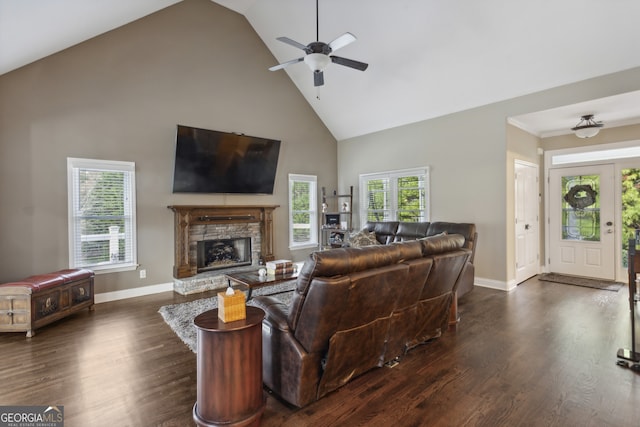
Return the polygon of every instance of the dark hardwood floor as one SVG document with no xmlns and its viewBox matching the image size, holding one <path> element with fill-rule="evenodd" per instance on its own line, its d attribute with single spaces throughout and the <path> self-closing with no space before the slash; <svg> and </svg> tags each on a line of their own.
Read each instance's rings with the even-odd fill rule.
<svg viewBox="0 0 640 427">
<path fill-rule="evenodd" d="M 269 394 L 261 426 L 640 426 L 640 375 L 616 365 L 616 350 L 630 345 L 630 323 L 626 288 L 617 293 L 539 281 L 533 278 L 509 293 L 477 287 L 460 302 L 461 323 L 437 340 L 412 351 L 395 367 L 372 370 L 316 403 L 302 409 L 290 408 Z M 203 293 L 185 298 L 172 292 L 97 305 L 94 312 L 82 312 L 37 331 L 36 337 L 28 339 L 21 333 L 0 333 L 0 405 L 64 405 L 66 426 L 193 426 L 191 411 L 196 398 L 196 357 L 167 326 L 157 312 L 160 306 L 204 297 Z"/>
</svg>

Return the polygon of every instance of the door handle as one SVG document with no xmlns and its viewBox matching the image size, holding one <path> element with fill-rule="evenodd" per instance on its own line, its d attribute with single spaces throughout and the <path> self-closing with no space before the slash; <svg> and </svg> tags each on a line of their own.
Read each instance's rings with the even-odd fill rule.
<svg viewBox="0 0 640 427">
<path fill-rule="evenodd" d="M 525 224 L 524 228 L 525 230 L 529 230 L 530 226 L 529 224 Z"/>
</svg>

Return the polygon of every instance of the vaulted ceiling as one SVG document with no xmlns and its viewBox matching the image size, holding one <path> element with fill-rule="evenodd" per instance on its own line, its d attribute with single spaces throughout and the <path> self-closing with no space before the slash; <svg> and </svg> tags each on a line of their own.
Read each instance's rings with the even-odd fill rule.
<svg viewBox="0 0 640 427">
<path fill-rule="evenodd" d="M 286 73 L 336 138 L 340 140 L 460 111 L 594 77 L 640 66 L 640 34 L 637 29 L 640 2 L 636 0 L 542 0 L 535 2 L 520 0 L 507 1 L 501 0 L 319 0 L 319 37 L 327 43 L 348 30 L 359 39 L 340 50 L 337 55 L 369 63 L 369 68 L 363 72 L 332 64 L 324 71 L 325 85 L 315 89 L 311 72 L 303 62 L 275 72 Z M 0 0 L 0 75 L 178 2 L 174 0 Z M 213 0 L 243 15 L 275 57 L 274 64 L 303 56 L 301 50 L 276 40 L 280 36 L 286 36 L 305 45 L 316 38 L 315 0 Z M 638 97 L 635 92 L 615 102 L 595 100 L 570 110 L 551 111 L 546 118 L 519 117 L 520 125 L 539 135 L 557 133 L 574 125 L 581 114 L 592 113 L 605 120 L 608 114 L 622 124 L 637 121 L 640 116 Z"/>
</svg>

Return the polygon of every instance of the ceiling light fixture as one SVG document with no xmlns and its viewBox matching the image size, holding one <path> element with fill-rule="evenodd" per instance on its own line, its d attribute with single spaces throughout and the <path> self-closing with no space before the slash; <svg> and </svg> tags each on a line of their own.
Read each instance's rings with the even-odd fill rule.
<svg viewBox="0 0 640 427">
<path fill-rule="evenodd" d="M 575 135 L 580 138 L 589 138 L 594 136 L 598 134 L 600 129 L 604 126 L 602 122 L 595 122 L 593 114 L 583 115 L 579 123 L 574 127 L 570 130 L 574 131 Z"/>
<path fill-rule="evenodd" d="M 330 56 L 320 53 L 312 53 L 308 54 L 304 57 L 304 61 L 313 72 L 322 72 L 328 65 L 331 61 Z"/>
</svg>

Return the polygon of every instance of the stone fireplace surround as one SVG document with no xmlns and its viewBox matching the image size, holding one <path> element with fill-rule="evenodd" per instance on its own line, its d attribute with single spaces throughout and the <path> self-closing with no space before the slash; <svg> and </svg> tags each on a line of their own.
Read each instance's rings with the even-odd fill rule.
<svg viewBox="0 0 640 427">
<path fill-rule="evenodd" d="M 251 266 L 237 268 L 244 269 L 257 267 L 260 260 L 269 261 L 274 259 L 273 248 L 273 211 L 279 205 L 255 206 L 232 206 L 222 205 L 214 206 L 192 205 L 173 205 L 167 207 L 174 212 L 174 265 L 173 269 L 174 283 L 174 291 L 183 294 L 187 294 L 222 288 L 226 285 L 223 274 L 237 270 L 234 268 L 211 271 L 198 274 L 197 259 L 197 242 L 206 239 L 222 239 L 240 237 L 251 237 Z"/>
</svg>

